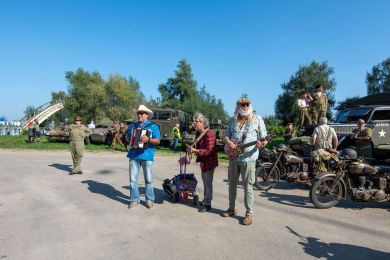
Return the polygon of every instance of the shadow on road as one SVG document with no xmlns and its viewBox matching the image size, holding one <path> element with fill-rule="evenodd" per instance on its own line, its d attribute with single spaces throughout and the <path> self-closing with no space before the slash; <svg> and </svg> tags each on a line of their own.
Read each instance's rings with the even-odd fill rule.
<svg viewBox="0 0 390 260">
<path fill-rule="evenodd" d="M 101 174 L 110 174 L 114 172 L 115 171 L 113 171 L 109 169 L 103 169 L 101 170 L 100 170 L 96 173 Z"/>
<path fill-rule="evenodd" d="M 115 189 L 115 188 L 108 184 L 102 183 L 92 180 L 87 180 L 80 182 L 88 185 L 88 189 L 93 193 L 95 193 L 103 195 L 111 199 L 127 205 L 130 203 L 129 198 L 129 196 L 125 195 L 121 192 Z"/>
<path fill-rule="evenodd" d="M 268 198 L 268 200 L 276 202 L 282 204 L 297 207 L 308 208 L 312 208 L 314 207 L 310 200 L 308 195 L 306 196 L 302 196 L 285 194 L 281 194 L 270 192 L 264 192 L 259 196 L 262 196 Z"/>
<path fill-rule="evenodd" d="M 268 198 L 268 200 L 276 202 L 281 204 L 295 207 L 308 208 L 316 208 L 311 202 L 308 194 L 303 196 L 286 194 L 281 194 L 273 192 L 267 192 L 261 192 L 260 196 Z M 361 210 L 365 208 L 387 208 L 389 203 L 377 202 L 355 202 L 349 199 L 343 199 L 334 207 L 338 208 L 342 208 L 356 210 Z"/>
<path fill-rule="evenodd" d="M 305 237 L 299 234 L 288 226 L 286 226 L 290 233 L 291 233 L 297 237 L 301 240 L 298 244 L 302 245 L 303 249 L 306 254 L 316 258 L 335 259 L 390 259 L 390 253 L 380 251 L 364 247 L 347 244 L 339 243 L 329 243 L 321 242 L 319 238 L 311 237 Z"/>
<path fill-rule="evenodd" d="M 278 181 L 273 189 L 275 190 L 279 189 L 284 190 L 293 190 L 297 189 L 302 190 L 309 190 L 310 188 L 310 184 L 298 183 L 290 183 L 286 181 Z"/>
<path fill-rule="evenodd" d="M 68 173 L 72 170 L 71 165 L 67 165 L 63 164 L 54 163 L 47 166 L 52 167 L 53 167 L 66 172 Z"/>
</svg>

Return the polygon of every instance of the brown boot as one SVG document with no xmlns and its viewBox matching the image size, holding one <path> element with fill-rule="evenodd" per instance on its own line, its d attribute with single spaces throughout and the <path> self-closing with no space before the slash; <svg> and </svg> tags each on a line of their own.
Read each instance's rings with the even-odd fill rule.
<svg viewBox="0 0 390 260">
<path fill-rule="evenodd" d="M 237 210 L 233 210 L 229 209 L 224 212 L 222 214 L 223 217 L 231 217 L 236 216 L 237 212 Z"/>
<path fill-rule="evenodd" d="M 241 224 L 246 225 L 251 225 L 253 222 L 253 215 L 251 214 L 248 215 L 247 214 L 243 220 L 243 223 Z"/>
</svg>

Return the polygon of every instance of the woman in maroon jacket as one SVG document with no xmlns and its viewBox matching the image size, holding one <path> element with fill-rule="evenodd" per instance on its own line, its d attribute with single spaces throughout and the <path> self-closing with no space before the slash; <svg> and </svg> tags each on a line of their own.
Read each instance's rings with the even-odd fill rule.
<svg viewBox="0 0 390 260">
<path fill-rule="evenodd" d="M 216 139 L 215 135 L 213 131 L 209 130 L 209 121 L 204 115 L 200 113 L 196 113 L 193 118 L 196 129 L 198 133 L 201 138 L 197 143 L 195 148 L 191 147 L 191 152 L 196 153 L 197 157 L 196 162 L 200 162 L 201 174 L 204 186 L 204 199 L 198 212 L 205 212 L 211 210 L 211 203 L 213 191 L 213 184 L 212 186 L 214 171 L 218 165 L 218 161 L 216 143 Z"/>
</svg>

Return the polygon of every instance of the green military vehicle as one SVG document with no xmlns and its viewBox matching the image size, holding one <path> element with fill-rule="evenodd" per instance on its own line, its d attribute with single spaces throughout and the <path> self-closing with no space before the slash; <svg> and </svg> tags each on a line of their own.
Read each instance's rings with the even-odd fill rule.
<svg viewBox="0 0 390 260">
<path fill-rule="evenodd" d="M 335 123 L 328 124 L 334 128 L 339 138 L 340 146 L 344 146 L 353 145 L 350 135 L 353 129 L 357 128 L 357 123 L 360 118 L 364 119 L 366 123 L 366 127 L 372 128 L 372 142 L 375 159 L 386 159 L 390 158 L 390 105 L 364 105 L 340 111 L 336 119 Z"/>
<path fill-rule="evenodd" d="M 149 119 L 154 123 L 155 123 L 159 126 L 161 134 L 161 144 L 168 146 L 172 142 L 172 138 L 171 133 L 176 124 L 179 124 L 182 137 L 188 133 L 190 125 L 192 121 L 191 115 L 182 111 L 176 109 L 164 108 L 152 108 L 154 115 Z"/>
<path fill-rule="evenodd" d="M 195 137 L 195 129 L 191 128 L 192 119 L 192 115 L 182 111 L 176 109 L 164 108 L 152 108 L 154 115 L 149 119 L 158 125 L 160 129 L 161 135 L 161 144 L 167 146 L 171 144 L 172 140 L 172 131 L 176 124 L 180 124 L 180 129 L 182 140 L 182 142 L 190 144 L 194 141 Z M 217 138 L 217 146 L 219 150 L 223 149 L 224 141 L 224 134 L 225 126 L 220 119 L 210 119 L 210 128 L 215 134 Z"/>
</svg>

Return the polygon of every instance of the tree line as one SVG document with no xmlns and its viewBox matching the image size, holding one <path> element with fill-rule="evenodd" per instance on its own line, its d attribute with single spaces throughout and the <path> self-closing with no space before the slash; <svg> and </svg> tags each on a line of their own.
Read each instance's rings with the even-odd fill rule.
<svg viewBox="0 0 390 260">
<path fill-rule="evenodd" d="M 103 123 L 107 123 L 113 121 L 134 120 L 136 108 L 141 104 L 145 104 L 151 107 L 158 107 L 178 109 L 193 115 L 197 110 L 210 118 L 220 119 L 224 122 L 228 120 L 228 115 L 221 100 L 208 93 L 206 85 L 199 87 L 193 75 L 191 65 L 184 59 L 179 61 L 173 76 L 169 78 L 158 86 L 160 97 L 151 98 L 147 100 L 141 90 L 140 84 L 133 76 L 126 77 L 118 74 L 109 76 L 108 79 L 104 79 L 99 72 L 88 72 L 81 68 L 75 71 L 66 72 L 65 76 L 68 83 L 67 91 L 52 92 L 52 102 L 61 102 L 65 107 L 49 119 L 59 122 L 77 115 L 82 117 L 84 121 L 93 120 Z M 332 108 L 338 111 L 352 106 L 361 97 L 355 96 L 347 98 L 336 105 L 334 94 L 336 89 L 336 81 L 333 76 L 334 70 L 325 62 L 312 61 L 309 65 L 299 67 L 296 73 L 290 77 L 289 81 L 281 84 L 282 92 L 275 102 L 275 115 L 266 117 L 266 124 L 271 126 L 284 125 L 288 122 L 298 122 L 298 110 L 296 102 L 302 92 L 312 92 L 315 85 L 321 84 L 329 99 L 328 118 L 332 116 Z M 390 91 L 390 57 L 372 67 L 371 71 L 366 73 L 367 95 L 381 93 Z M 25 111 L 25 115 L 33 115 L 36 111 L 36 107 L 29 105 Z"/>
<path fill-rule="evenodd" d="M 118 121 L 135 120 L 136 110 L 140 104 L 144 104 L 152 108 L 156 107 L 178 109 L 183 111 L 192 115 L 196 112 L 201 112 L 211 119 L 220 119 L 224 122 L 228 120 L 228 115 L 221 100 L 212 95 L 206 90 L 206 86 L 199 87 L 193 76 L 191 66 L 185 59 L 179 61 L 173 77 L 168 78 L 166 82 L 159 85 L 158 89 L 162 97 L 146 99 L 144 94 L 142 93 L 139 81 L 131 76 L 127 78 L 121 75 L 110 75 L 108 79 L 104 79 L 99 72 L 88 72 L 81 68 L 76 71 L 67 71 L 65 76 L 68 83 L 67 92 L 61 91 L 51 93 L 52 98 L 51 103 L 63 102 L 64 108 L 52 116 L 48 121 L 63 122 L 65 118 L 72 118 L 77 115 L 83 118 L 84 122 L 91 120 L 104 124 L 113 121 Z M 25 115 L 31 116 L 38 112 L 34 106 L 28 106 L 25 111 Z"/>
</svg>

